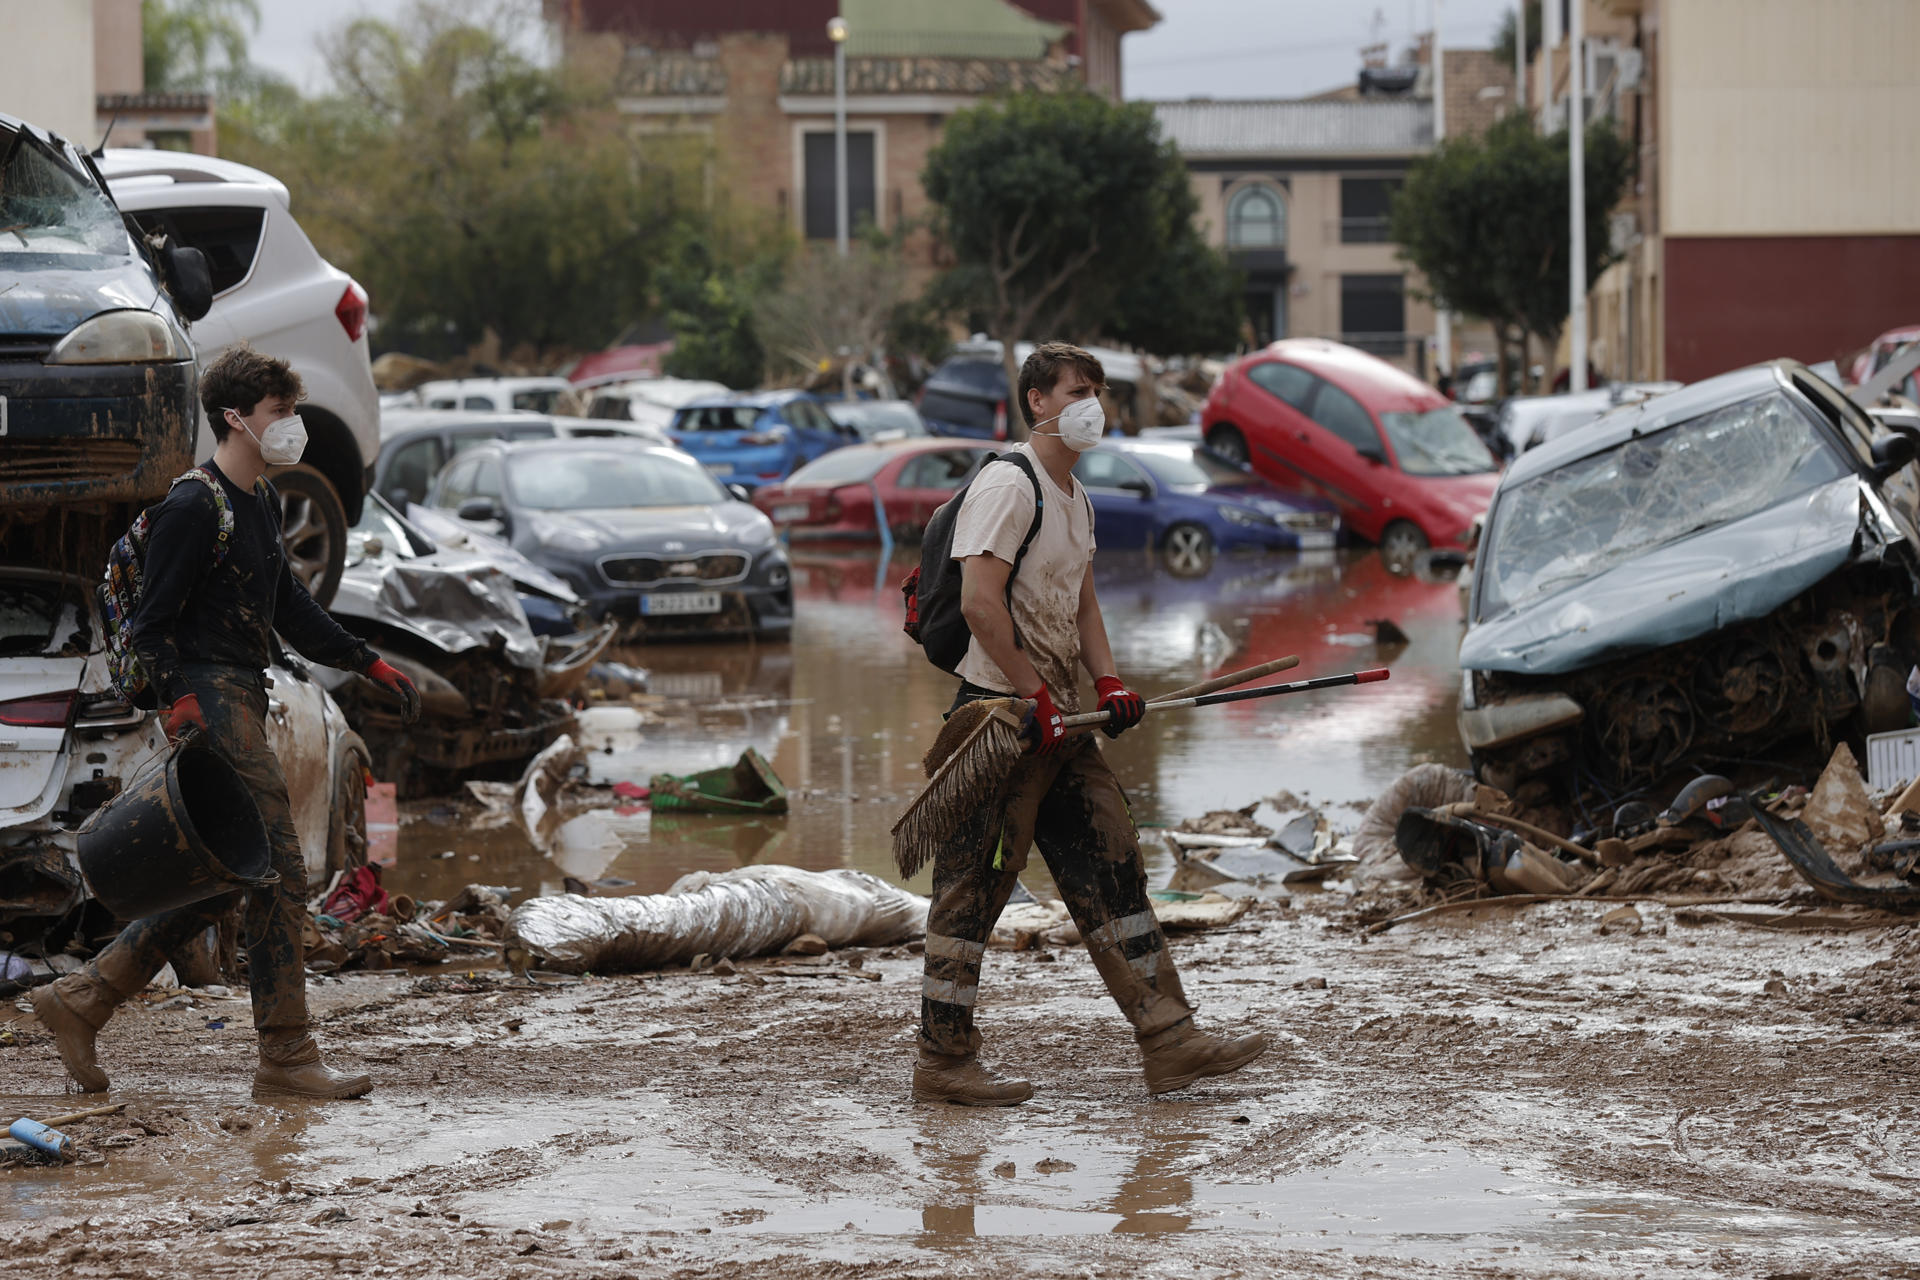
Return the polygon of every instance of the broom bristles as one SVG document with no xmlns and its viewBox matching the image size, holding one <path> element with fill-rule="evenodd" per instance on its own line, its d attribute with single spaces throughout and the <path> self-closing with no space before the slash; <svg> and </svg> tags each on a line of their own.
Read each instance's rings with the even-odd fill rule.
<svg viewBox="0 0 1920 1280">
<path fill-rule="evenodd" d="M 1026 750 L 1019 717 L 1012 709 L 1022 704 L 1016 698 L 971 704 L 980 720 L 934 768 L 941 743 L 937 741 L 925 762 L 931 769 L 927 787 L 915 798 L 892 828 L 894 861 L 903 878 L 912 878 L 951 840 L 962 823 L 1000 795 L 1009 774 Z M 964 706 L 955 716 L 967 711 Z"/>
</svg>

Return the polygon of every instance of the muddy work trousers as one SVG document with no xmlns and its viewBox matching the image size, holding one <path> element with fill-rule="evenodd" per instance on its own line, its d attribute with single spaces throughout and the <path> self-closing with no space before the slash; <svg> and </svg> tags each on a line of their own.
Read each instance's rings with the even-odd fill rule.
<svg viewBox="0 0 1920 1280">
<path fill-rule="evenodd" d="M 1009 783 L 1004 805 L 966 824 L 966 830 L 935 857 L 924 966 L 921 1046 L 936 1053 L 966 1056 L 980 1047 L 973 1017 L 986 944 L 1033 846 L 1037 845 L 1101 976 L 1140 1039 L 1177 1027 L 1192 1016 L 1151 906 L 1137 834 L 1124 795 L 1091 735 L 1068 743 L 1050 756 L 1023 755 Z M 994 696 L 964 688 L 955 706 L 979 696 Z"/>
<path fill-rule="evenodd" d="M 285 778 L 264 732 L 268 701 L 262 673 L 220 664 L 186 663 L 182 670 L 207 722 L 209 743 L 225 755 L 248 787 L 267 830 L 278 883 L 244 893 L 243 937 L 248 950 L 248 975 L 256 1029 L 262 1032 L 298 1030 L 307 1026 L 303 936 L 306 877 L 305 862 L 293 821 Z M 127 925 L 107 950 L 122 953 L 126 964 L 106 965 L 110 972 L 139 974 L 148 980 L 165 965 L 172 952 L 223 918 L 243 895 L 242 891 L 174 908 Z"/>
</svg>

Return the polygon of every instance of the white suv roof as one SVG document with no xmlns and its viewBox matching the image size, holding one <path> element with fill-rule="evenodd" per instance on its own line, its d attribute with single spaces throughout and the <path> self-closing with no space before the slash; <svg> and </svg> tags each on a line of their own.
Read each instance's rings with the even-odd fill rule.
<svg viewBox="0 0 1920 1280">
<path fill-rule="evenodd" d="M 103 176 L 108 179 L 117 202 L 125 205 L 130 194 L 151 189 L 167 190 L 186 185 L 243 186 L 261 188 L 272 193 L 283 207 L 291 206 L 287 186 L 269 174 L 237 162 L 196 154 L 144 148 L 107 148 L 97 162 Z"/>
</svg>

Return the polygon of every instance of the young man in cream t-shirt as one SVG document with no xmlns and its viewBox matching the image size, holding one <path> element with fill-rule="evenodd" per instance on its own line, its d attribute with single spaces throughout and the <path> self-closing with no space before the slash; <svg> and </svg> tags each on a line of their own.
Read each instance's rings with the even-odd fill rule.
<svg viewBox="0 0 1920 1280">
<path fill-rule="evenodd" d="M 1102 366 L 1090 353 L 1066 343 L 1039 345 L 1021 369 L 1018 397 L 1032 439 L 1009 452 L 1024 457 L 1033 478 L 1012 460 L 990 463 L 969 487 L 955 524 L 952 554 L 962 565 L 962 608 L 972 634 L 954 707 L 981 698 L 1017 696 L 1033 702 L 1032 749 L 1015 770 L 999 812 L 987 816 L 984 843 L 955 845 L 936 856 L 926 941 L 921 1032 L 912 1088 L 916 1100 L 1006 1106 L 1031 1097 L 1029 1082 L 1001 1077 L 980 1063 L 973 1015 L 986 941 L 1025 863 L 1029 847 L 1037 844 L 1107 987 L 1134 1028 L 1150 1093 L 1163 1093 L 1246 1065 L 1266 1047 L 1261 1034 L 1229 1039 L 1198 1031 L 1149 901 L 1143 860 L 1125 798 L 1091 734 L 1067 736 L 1061 718 L 1079 711 L 1078 668 L 1094 678 L 1100 709 L 1111 712 L 1110 737 L 1140 722 L 1144 703 L 1119 680 L 1090 570 L 1095 545 L 1092 508 L 1071 473 L 1080 453 L 1098 441 L 1104 430 Z M 1018 553 L 1034 519 L 1037 487 L 1042 522 L 1023 558 Z"/>
</svg>

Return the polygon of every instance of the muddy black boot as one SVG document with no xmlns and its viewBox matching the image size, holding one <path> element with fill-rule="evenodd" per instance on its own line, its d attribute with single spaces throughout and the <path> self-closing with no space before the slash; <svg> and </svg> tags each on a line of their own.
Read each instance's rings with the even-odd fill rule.
<svg viewBox="0 0 1920 1280">
<path fill-rule="evenodd" d="M 119 1004 L 144 987 L 149 975 L 135 972 L 139 964 L 126 948 L 111 947 L 78 971 L 32 991 L 30 998 L 35 1016 L 52 1035 L 63 1065 L 82 1092 L 106 1092 L 110 1081 L 96 1062 L 96 1036 Z"/>
<path fill-rule="evenodd" d="M 1186 1087 L 1201 1078 L 1229 1073 L 1246 1065 L 1266 1049 L 1266 1037 L 1258 1033 L 1233 1038 L 1210 1035 L 1193 1026 L 1193 1013 L 1156 921 L 1149 911 L 1110 922 L 1094 930 L 1087 938 L 1088 952 L 1114 999 L 1135 1029 L 1149 1094 L 1157 1095 Z"/>
<path fill-rule="evenodd" d="M 921 1047 L 912 1075 L 912 1097 L 919 1102 L 942 1102 L 967 1106 L 1010 1106 L 1026 1101 L 1033 1095 L 1029 1081 L 1000 1076 L 980 1062 L 975 1054 L 946 1055 Z"/>
<path fill-rule="evenodd" d="M 317 1045 L 304 1028 L 263 1030 L 260 1034 L 260 1059 L 254 1082 L 255 1096 L 291 1096 L 318 1099 L 343 1099 L 363 1096 L 373 1088 L 370 1076 L 363 1074 L 351 1075 L 330 1070 L 323 1064 Z"/>
</svg>

